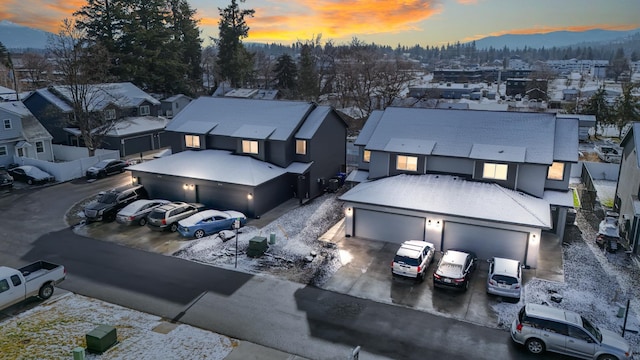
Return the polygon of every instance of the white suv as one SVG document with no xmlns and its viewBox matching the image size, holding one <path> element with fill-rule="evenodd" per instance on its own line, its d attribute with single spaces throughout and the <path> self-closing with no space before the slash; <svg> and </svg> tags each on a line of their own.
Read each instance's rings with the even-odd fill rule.
<svg viewBox="0 0 640 360">
<path fill-rule="evenodd" d="M 522 267 L 520 262 L 516 260 L 495 257 L 489 260 L 489 269 L 487 281 L 487 293 L 503 297 L 511 298 L 519 300 L 521 296 L 522 282 Z"/>
<path fill-rule="evenodd" d="M 401 247 L 398 250 L 391 265 L 392 271 L 392 275 L 413 278 L 419 281 L 423 281 L 426 275 L 426 270 L 433 261 L 435 252 L 435 248 L 432 243 L 416 240 L 410 240 L 402 243 Z"/>
</svg>

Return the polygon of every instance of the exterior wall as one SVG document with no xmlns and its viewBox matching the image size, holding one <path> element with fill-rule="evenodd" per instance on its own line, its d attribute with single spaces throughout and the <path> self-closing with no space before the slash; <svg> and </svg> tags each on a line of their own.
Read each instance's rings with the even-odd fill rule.
<svg viewBox="0 0 640 360">
<path fill-rule="evenodd" d="M 569 189 L 569 183 L 571 175 L 571 163 L 565 163 L 564 167 L 563 180 L 551 180 L 547 178 L 545 184 L 545 189 L 565 191 Z"/>
<path fill-rule="evenodd" d="M 10 113 L 8 112 L 0 111 L 0 146 L 6 147 L 6 155 L 0 156 L 0 165 L 7 165 L 13 163 L 13 157 L 16 153 L 15 144 L 18 142 L 12 139 L 23 139 L 22 134 L 22 125 L 21 118 L 15 114 Z M 11 123 L 11 129 L 4 129 L 4 119 L 9 119 Z"/>
<path fill-rule="evenodd" d="M 446 173 L 448 174 L 465 176 L 470 178 L 474 172 L 474 159 L 456 158 L 437 156 L 430 156 L 426 165 L 426 173 Z"/>
<path fill-rule="evenodd" d="M 68 114 L 63 113 L 56 107 L 50 103 L 39 94 L 38 93 L 34 93 L 22 102 L 53 137 L 52 142 L 54 144 L 68 144 L 68 133 L 61 129 L 66 126 L 67 126 Z"/>
<path fill-rule="evenodd" d="M 390 154 L 376 151 L 372 151 L 370 159 L 371 161 L 369 167 L 369 179 L 376 179 L 389 176 Z"/>
<path fill-rule="evenodd" d="M 633 203 L 638 201 L 638 195 L 640 192 L 640 172 L 637 161 L 638 152 L 634 147 L 634 141 L 628 141 L 624 147 L 616 191 L 614 205 L 616 211 L 620 214 L 622 226 L 621 229 L 627 245 L 632 246 L 638 242 L 638 238 L 639 232 L 635 219 L 638 215 Z M 636 244 L 633 249 L 636 254 L 640 250 Z"/>
<path fill-rule="evenodd" d="M 319 127 L 313 138 L 307 140 L 307 154 L 310 160 L 313 164 L 310 170 L 310 198 L 313 198 L 324 193 L 324 186 L 317 181 L 320 179 L 328 179 L 346 170 L 346 139 L 347 133 L 345 124 L 332 112 Z"/>
<path fill-rule="evenodd" d="M 521 164 L 518 168 L 517 181 L 517 187 L 516 189 L 537 197 L 542 198 L 544 194 L 545 179 L 546 179 L 548 167 L 544 165 Z"/>
<path fill-rule="evenodd" d="M 490 161 L 476 160 L 474 166 L 474 172 L 473 179 L 479 181 L 489 182 L 498 184 L 506 188 L 515 189 L 516 187 L 518 171 L 518 164 L 511 163 L 498 161 Z M 487 179 L 483 179 L 483 171 L 485 163 L 505 163 L 508 165 L 507 180 Z"/>
<path fill-rule="evenodd" d="M 292 138 L 286 141 L 268 141 L 266 145 L 266 150 L 267 152 L 264 161 L 266 161 L 281 167 L 286 167 L 291 164 L 294 160 L 295 146 L 295 139 Z"/>
<path fill-rule="evenodd" d="M 427 156 L 423 155 L 419 155 L 400 153 L 389 153 L 389 176 L 393 176 L 401 174 L 424 174 L 425 172 L 427 160 Z M 399 155 L 413 156 L 417 157 L 417 171 L 399 170 L 397 168 L 397 156 Z"/>
</svg>

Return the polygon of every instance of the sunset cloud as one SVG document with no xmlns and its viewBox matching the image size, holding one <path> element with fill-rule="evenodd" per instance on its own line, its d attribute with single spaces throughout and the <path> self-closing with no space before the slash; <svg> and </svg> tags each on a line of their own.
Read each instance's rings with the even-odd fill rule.
<svg viewBox="0 0 640 360">
<path fill-rule="evenodd" d="M 478 34 L 464 39 L 465 42 L 493 36 L 499 36 L 507 34 L 529 35 L 532 34 L 543 34 L 551 32 L 560 31 L 582 32 L 583 31 L 598 29 L 607 30 L 614 30 L 621 31 L 632 30 L 638 28 L 638 24 L 618 24 L 614 25 L 610 24 L 596 24 L 594 25 L 570 26 L 539 26 L 531 28 L 519 29 L 513 29 L 494 32 L 487 34 Z"/>
<path fill-rule="evenodd" d="M 3 0 L 0 6 L 0 19 L 10 21 L 17 24 L 50 32 L 57 33 L 64 18 L 71 18 L 73 13 L 87 3 L 85 0 Z"/>
</svg>

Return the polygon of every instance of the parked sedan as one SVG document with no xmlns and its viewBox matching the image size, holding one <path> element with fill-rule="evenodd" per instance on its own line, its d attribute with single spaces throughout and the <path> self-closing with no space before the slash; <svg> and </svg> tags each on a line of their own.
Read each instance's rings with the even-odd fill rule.
<svg viewBox="0 0 640 360">
<path fill-rule="evenodd" d="M 121 224 L 128 225 L 137 224 L 143 227 L 147 222 L 147 215 L 154 209 L 169 202 L 168 200 L 156 199 L 150 200 L 142 199 L 135 201 L 121 209 L 117 214 L 116 221 Z"/>
<path fill-rule="evenodd" d="M 239 212 L 231 210 L 226 211 L 214 210 L 204 210 L 178 222 L 178 231 L 182 236 L 190 238 L 194 237 L 199 238 L 225 230 L 233 229 L 233 224 L 236 219 L 240 221 L 240 226 L 245 226 L 247 219 L 245 215 Z"/>
<path fill-rule="evenodd" d="M 52 182 L 56 179 L 52 175 L 34 166 L 29 165 L 17 166 L 19 167 L 10 168 L 8 171 L 11 176 L 16 180 L 25 182 L 30 185 L 35 184 L 43 184 L 48 182 Z"/>
<path fill-rule="evenodd" d="M 464 290 L 468 289 L 471 277 L 477 265 L 477 257 L 473 252 L 458 250 L 453 250 L 449 249 L 444 254 L 440 260 L 433 275 L 434 287 L 438 287 L 455 288 Z"/>
<path fill-rule="evenodd" d="M 117 159 L 106 159 L 99 162 L 87 169 L 86 174 L 86 178 L 102 178 L 113 174 L 122 173 L 129 164 L 128 162 L 123 160 Z"/>
</svg>

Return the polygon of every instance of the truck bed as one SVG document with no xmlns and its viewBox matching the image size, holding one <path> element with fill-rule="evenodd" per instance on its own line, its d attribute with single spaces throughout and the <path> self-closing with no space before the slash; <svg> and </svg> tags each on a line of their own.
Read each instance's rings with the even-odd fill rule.
<svg viewBox="0 0 640 360">
<path fill-rule="evenodd" d="M 39 261 L 18 269 L 22 274 L 27 282 L 31 281 L 44 275 L 59 267 L 59 265 L 44 261 Z"/>
</svg>

